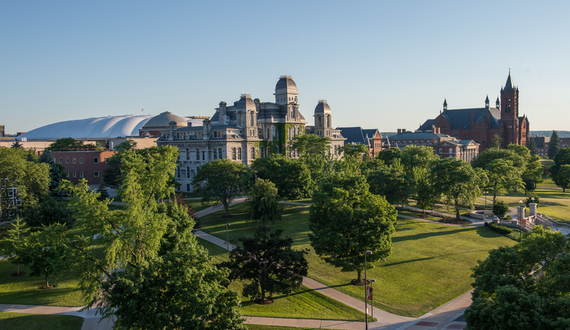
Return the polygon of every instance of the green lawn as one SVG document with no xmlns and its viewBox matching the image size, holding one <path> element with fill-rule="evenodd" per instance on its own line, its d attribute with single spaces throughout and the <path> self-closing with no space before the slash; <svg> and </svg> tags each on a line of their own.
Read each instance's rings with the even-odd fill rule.
<svg viewBox="0 0 570 330">
<path fill-rule="evenodd" d="M 36 305 L 59 306 L 67 306 L 71 307 L 84 305 L 81 295 L 81 291 L 78 286 L 78 281 L 74 274 L 66 274 L 56 281 L 55 277 L 50 279 L 50 285 L 57 284 L 56 288 L 49 290 L 40 290 L 36 288 L 46 284 L 44 277 L 29 277 L 30 271 L 27 267 L 20 266 L 20 271 L 27 273 L 23 276 L 19 277 L 12 277 L 11 274 L 16 272 L 16 266 L 12 264 L 7 259 L 0 261 L 0 304 L 15 304 Z"/>
<path fill-rule="evenodd" d="M 276 326 L 258 325 L 257 325 L 250 324 L 246 325 L 248 329 L 253 330 L 314 330 L 314 328 L 310 328 L 290 327 Z"/>
<path fill-rule="evenodd" d="M 81 330 L 84 320 L 84 319 L 80 317 L 63 315 L 46 315 L 36 314 L 16 313 L 0 312 L 0 329 L 21 330 L 43 330 L 47 329 L 70 330 Z"/>
<path fill-rule="evenodd" d="M 248 299 L 242 298 L 242 314 L 249 316 L 274 317 L 301 318 L 338 320 L 359 321 L 364 321 L 365 317 L 364 313 L 349 307 L 337 301 L 327 297 L 315 291 L 302 287 L 301 289 L 294 292 L 289 295 L 278 295 L 273 297 L 274 303 L 267 305 L 259 305 L 252 302 Z M 228 254 L 225 249 L 203 240 L 199 239 L 199 243 L 209 250 L 216 263 L 228 260 Z M 231 284 L 230 289 L 241 292 L 244 282 L 238 281 Z"/>
<path fill-rule="evenodd" d="M 376 267 L 368 272 L 368 276 L 377 280 L 375 287 L 375 306 L 398 315 L 417 317 L 471 289 L 471 269 L 478 261 L 486 258 L 490 250 L 502 245 L 513 245 L 514 241 L 483 227 L 457 227 L 426 223 L 421 221 L 399 218 L 394 237 L 393 254 L 384 262 L 375 263 Z M 309 246 L 308 207 L 287 206 L 284 213 L 284 220 L 274 227 L 284 229 L 284 233 L 294 239 L 295 248 L 309 248 L 309 277 L 321 282 L 359 299 L 363 299 L 364 288 L 350 285 L 350 280 L 356 277 L 356 273 L 344 273 L 321 260 Z M 247 221 L 246 210 L 243 205 L 237 205 L 230 210 L 234 217 L 230 219 L 219 218 L 222 213 L 218 212 L 202 218 L 203 230 L 225 240 L 225 223 L 230 222 L 229 234 L 230 240 L 243 236 L 253 234 L 256 224 Z"/>
</svg>

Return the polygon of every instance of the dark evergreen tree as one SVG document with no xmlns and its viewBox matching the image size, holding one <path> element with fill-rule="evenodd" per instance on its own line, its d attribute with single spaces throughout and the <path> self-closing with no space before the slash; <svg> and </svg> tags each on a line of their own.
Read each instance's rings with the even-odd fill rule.
<svg viewBox="0 0 570 330">
<path fill-rule="evenodd" d="M 560 139 L 558 133 L 555 131 L 553 131 L 551 137 L 548 148 L 548 157 L 553 160 L 560 149 Z"/>
<path fill-rule="evenodd" d="M 534 137 L 530 137 L 530 138 L 527 143 L 527 147 L 530 151 L 532 156 L 534 156 L 538 155 L 538 151 Z"/>
</svg>

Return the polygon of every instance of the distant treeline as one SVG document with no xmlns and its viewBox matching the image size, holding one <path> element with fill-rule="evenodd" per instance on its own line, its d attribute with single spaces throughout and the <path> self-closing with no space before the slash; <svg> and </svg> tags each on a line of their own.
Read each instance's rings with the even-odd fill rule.
<svg viewBox="0 0 570 330">
<path fill-rule="evenodd" d="M 530 136 L 544 136 L 549 137 L 551 136 L 553 131 L 551 130 L 545 130 L 535 131 L 531 130 L 530 132 Z M 570 131 L 559 131 L 557 130 L 559 137 L 564 138 L 570 137 Z"/>
</svg>

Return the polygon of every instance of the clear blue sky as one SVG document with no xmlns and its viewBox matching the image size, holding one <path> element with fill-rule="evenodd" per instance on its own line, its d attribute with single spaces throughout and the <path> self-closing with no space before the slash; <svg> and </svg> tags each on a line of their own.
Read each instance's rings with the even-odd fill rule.
<svg viewBox="0 0 570 330">
<path fill-rule="evenodd" d="M 220 100 L 233 104 L 243 92 L 272 103 L 275 85 L 280 75 L 292 75 L 298 87 L 301 111 L 311 124 L 313 111 L 319 99 L 326 99 L 333 110 L 333 126 L 360 126 L 388 131 L 400 128 L 415 129 L 427 119 L 436 117 L 446 97 L 450 108 L 482 107 L 487 93 L 493 104 L 511 69 L 513 80 L 520 90 L 520 111 L 529 117 L 532 130 L 547 129 L 570 130 L 570 18 L 570 1 L 308 1 L 0 1 L 0 124 L 6 125 L 7 132 L 27 131 L 56 121 L 122 114 L 157 114 L 167 110 L 182 116 L 212 115 Z"/>
</svg>

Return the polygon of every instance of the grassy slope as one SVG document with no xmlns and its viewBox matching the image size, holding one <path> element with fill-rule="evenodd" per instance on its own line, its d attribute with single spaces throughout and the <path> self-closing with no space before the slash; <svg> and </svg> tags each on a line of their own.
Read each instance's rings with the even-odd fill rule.
<svg viewBox="0 0 570 330">
<path fill-rule="evenodd" d="M 31 314 L 19 313 L 12 313 L 2 312 L 0 315 L 0 329 L 21 330 L 43 330 L 47 329 L 70 330 L 81 330 L 84 320 L 83 318 L 74 316 L 52 315 Z"/>
<path fill-rule="evenodd" d="M 478 260 L 485 259 L 489 250 L 502 245 L 508 245 L 516 243 L 485 228 L 471 228 L 444 226 L 400 218 L 394 238 L 393 255 L 384 262 L 376 263 L 376 268 L 368 272 L 368 277 L 377 279 L 375 286 L 375 305 L 390 312 L 407 316 L 419 316 L 469 290 L 471 281 L 471 269 Z M 287 206 L 284 213 L 284 220 L 274 228 L 284 229 L 284 234 L 292 237 L 296 248 L 309 248 L 309 276 L 362 300 L 364 293 L 362 287 L 354 287 L 348 284 L 350 280 L 356 277 L 356 273 L 344 273 L 322 261 L 309 246 L 308 208 Z M 233 219 L 222 219 L 219 212 L 202 218 L 203 230 L 225 240 L 225 222 L 231 222 L 229 236 L 231 240 L 246 235 L 252 235 L 256 224 L 247 221 L 245 205 L 239 205 L 232 208 Z"/>
</svg>

